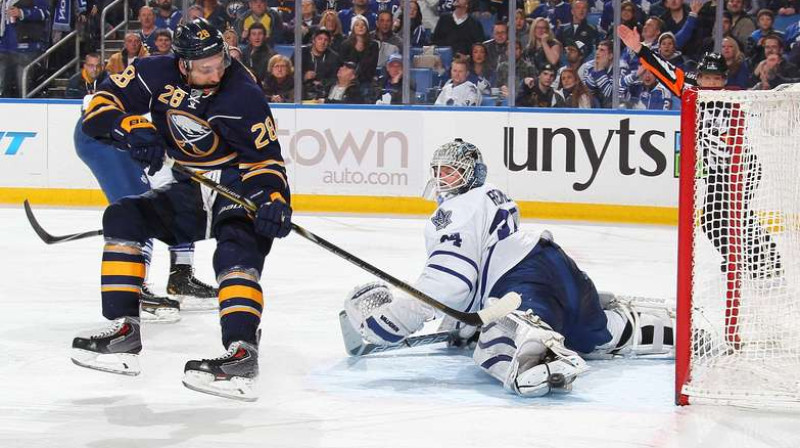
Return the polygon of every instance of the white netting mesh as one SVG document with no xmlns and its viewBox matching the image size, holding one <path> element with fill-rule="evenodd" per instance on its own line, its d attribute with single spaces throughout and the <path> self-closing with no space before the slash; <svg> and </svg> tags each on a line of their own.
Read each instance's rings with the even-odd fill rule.
<svg viewBox="0 0 800 448">
<path fill-rule="evenodd" d="M 698 162 L 695 184 L 695 213 L 692 284 L 692 344 L 689 378 L 682 391 L 694 402 L 710 401 L 758 407 L 800 407 L 800 171 L 800 92 L 788 91 L 699 91 L 696 105 L 696 150 Z"/>
</svg>

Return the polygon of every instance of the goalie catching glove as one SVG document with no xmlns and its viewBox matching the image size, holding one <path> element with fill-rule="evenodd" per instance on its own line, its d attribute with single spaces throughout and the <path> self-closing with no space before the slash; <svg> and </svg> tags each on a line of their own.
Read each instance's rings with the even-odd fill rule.
<svg viewBox="0 0 800 448">
<path fill-rule="evenodd" d="M 352 326 L 359 331 L 365 340 L 374 344 L 387 345 L 397 344 L 413 333 L 421 329 L 426 321 L 434 318 L 434 312 L 432 308 L 405 294 L 395 298 L 388 286 L 379 282 L 373 282 L 354 288 L 348 295 L 344 303 L 344 308 Z"/>
<path fill-rule="evenodd" d="M 154 125 L 144 117 L 140 115 L 123 115 L 115 124 L 111 132 L 112 137 L 119 147 L 128 151 L 132 158 L 145 168 L 149 167 L 147 174 L 152 176 L 162 168 L 164 161 L 166 144 Z"/>
</svg>

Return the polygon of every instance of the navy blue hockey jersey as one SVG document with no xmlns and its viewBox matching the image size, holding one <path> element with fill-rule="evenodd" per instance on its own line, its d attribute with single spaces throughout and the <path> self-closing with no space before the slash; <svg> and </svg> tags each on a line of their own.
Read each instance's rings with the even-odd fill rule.
<svg viewBox="0 0 800 448">
<path fill-rule="evenodd" d="M 181 164 L 202 169 L 217 169 L 237 165 L 241 172 L 245 194 L 264 188 L 270 194 L 276 192 L 289 202 L 289 189 L 275 122 L 266 99 L 252 74 L 235 59 L 227 69 L 216 92 L 211 94 L 188 86 L 178 68 L 178 59 L 174 54 L 137 59 L 120 74 L 114 75 L 102 83 L 84 114 L 84 131 L 94 137 L 108 136 L 115 122 L 124 114 L 141 115 L 151 113 L 153 123 L 167 143 L 167 154 Z"/>
</svg>

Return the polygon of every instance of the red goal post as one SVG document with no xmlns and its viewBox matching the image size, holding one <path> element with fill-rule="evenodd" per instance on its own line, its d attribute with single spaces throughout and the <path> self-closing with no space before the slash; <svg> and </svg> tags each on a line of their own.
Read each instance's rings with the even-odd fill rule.
<svg viewBox="0 0 800 448">
<path fill-rule="evenodd" d="M 800 89 L 789 87 L 768 91 L 688 90 L 682 94 L 676 349 L 676 404 L 710 403 L 755 407 L 800 408 L 800 300 L 798 254 L 800 250 L 800 109 Z"/>
</svg>

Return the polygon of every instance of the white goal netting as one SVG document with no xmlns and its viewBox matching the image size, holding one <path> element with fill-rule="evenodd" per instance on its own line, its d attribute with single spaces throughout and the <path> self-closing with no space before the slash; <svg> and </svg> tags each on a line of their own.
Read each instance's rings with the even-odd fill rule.
<svg viewBox="0 0 800 448">
<path fill-rule="evenodd" d="M 700 91 L 697 96 L 695 130 L 697 166 L 694 191 L 695 211 L 692 276 L 691 349 L 689 377 L 681 390 L 693 403 L 708 402 L 758 407 L 800 407 L 800 91 L 786 90 L 762 91 Z"/>
</svg>

